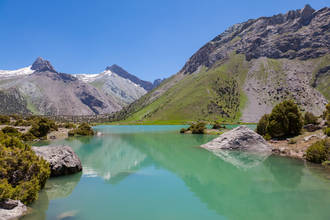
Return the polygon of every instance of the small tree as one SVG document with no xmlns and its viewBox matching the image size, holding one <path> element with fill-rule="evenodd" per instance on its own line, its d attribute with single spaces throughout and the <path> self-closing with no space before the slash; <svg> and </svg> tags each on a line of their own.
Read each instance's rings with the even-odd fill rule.
<svg viewBox="0 0 330 220">
<path fill-rule="evenodd" d="M 291 100 L 287 100 L 280 103 L 274 107 L 270 115 L 265 115 L 260 119 L 256 130 L 259 134 L 269 138 L 281 138 L 289 136 L 294 136 L 300 134 L 303 125 L 303 121 L 302 116 L 299 110 L 297 105 Z"/>
<path fill-rule="evenodd" d="M 311 162 L 317 163 L 321 163 L 328 160 L 330 155 L 330 143 L 329 139 L 324 139 L 313 144 L 309 147 L 308 148 L 306 152 L 306 159 Z"/>
<path fill-rule="evenodd" d="M 269 123 L 267 127 L 267 134 L 268 132 L 271 137 L 279 137 L 294 136 L 300 134 L 301 130 L 303 126 L 303 121 L 302 116 L 299 110 L 297 105 L 291 100 L 286 100 L 274 107 L 270 115 L 269 119 Z"/>
<path fill-rule="evenodd" d="M 261 135 L 264 136 L 267 134 L 267 128 L 269 121 L 269 114 L 266 114 L 262 116 L 257 125 L 256 132 Z"/>
<path fill-rule="evenodd" d="M 326 120 L 326 123 L 329 128 L 330 124 L 330 104 L 329 102 L 326 106 L 326 108 L 324 112 L 323 113 L 323 119 Z"/>
</svg>

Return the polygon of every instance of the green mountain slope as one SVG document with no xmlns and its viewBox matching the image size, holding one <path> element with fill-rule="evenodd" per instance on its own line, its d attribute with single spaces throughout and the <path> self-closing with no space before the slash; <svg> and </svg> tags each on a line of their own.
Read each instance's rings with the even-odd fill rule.
<svg viewBox="0 0 330 220">
<path fill-rule="evenodd" d="M 330 8 L 324 8 L 316 11 L 308 5 L 304 9 L 291 11 L 283 14 L 249 20 L 243 23 L 234 25 L 198 50 L 186 63 L 180 72 L 165 81 L 157 88 L 153 90 L 126 108 L 116 116 L 120 119 L 124 119 L 128 122 L 167 121 L 213 120 L 255 122 L 264 114 L 270 112 L 273 106 L 285 99 L 293 99 L 300 107 L 301 111 L 310 111 L 317 115 L 321 114 L 330 97 L 330 47 L 329 43 L 330 33 Z"/>
</svg>

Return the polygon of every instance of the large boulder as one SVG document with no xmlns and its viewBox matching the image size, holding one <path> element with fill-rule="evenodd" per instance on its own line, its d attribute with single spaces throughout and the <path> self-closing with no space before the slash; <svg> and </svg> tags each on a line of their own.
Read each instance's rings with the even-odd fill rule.
<svg viewBox="0 0 330 220">
<path fill-rule="evenodd" d="M 11 199 L 4 201 L 0 201 L 0 220 L 18 219 L 20 217 L 26 214 L 27 214 L 28 210 L 27 206 L 26 206 L 18 200 L 9 200 Z"/>
<path fill-rule="evenodd" d="M 215 154 L 215 155 L 239 168 L 250 168 L 256 166 L 265 160 L 271 154 L 272 150 L 271 146 L 268 144 L 264 138 L 252 130 L 244 126 L 240 126 L 227 132 L 223 134 L 209 142 L 200 146 Z"/>
<path fill-rule="evenodd" d="M 201 146 L 201 147 L 212 150 L 213 149 L 241 150 L 259 152 L 271 152 L 271 148 L 270 146 L 264 138 L 252 130 L 245 126 L 240 126 L 238 127 L 227 132 L 226 132 L 218 137 L 207 143 Z"/>
<path fill-rule="evenodd" d="M 67 146 L 46 146 L 41 147 L 32 147 L 33 151 L 39 156 L 46 160 L 50 164 L 51 172 L 51 176 L 59 176 L 64 175 L 71 174 L 82 171 L 82 165 L 80 160 L 76 153 L 73 151 L 71 147 Z"/>
</svg>

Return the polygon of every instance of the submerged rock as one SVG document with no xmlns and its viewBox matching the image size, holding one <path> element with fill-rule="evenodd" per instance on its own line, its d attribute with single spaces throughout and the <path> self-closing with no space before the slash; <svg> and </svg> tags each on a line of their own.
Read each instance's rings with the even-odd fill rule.
<svg viewBox="0 0 330 220">
<path fill-rule="evenodd" d="M 32 147 L 33 151 L 39 156 L 46 160 L 46 161 L 50 163 L 51 172 L 51 176 L 59 176 L 64 175 L 71 174 L 82 171 L 82 165 L 80 160 L 76 153 L 73 151 L 71 147 L 67 146 L 48 146 L 46 147 Z"/>
<path fill-rule="evenodd" d="M 27 214 L 28 210 L 27 206 L 26 206 L 18 200 L 9 200 L 11 199 L 4 201 L 0 201 L 0 220 L 18 219 L 20 217 L 26 214 Z"/>
<path fill-rule="evenodd" d="M 244 126 L 240 126 L 230 131 L 226 132 L 213 140 L 200 146 L 210 151 L 222 159 L 232 164 L 237 167 L 244 168 L 248 168 L 256 166 L 266 159 L 272 152 L 271 148 L 264 138 L 252 130 Z"/>
</svg>

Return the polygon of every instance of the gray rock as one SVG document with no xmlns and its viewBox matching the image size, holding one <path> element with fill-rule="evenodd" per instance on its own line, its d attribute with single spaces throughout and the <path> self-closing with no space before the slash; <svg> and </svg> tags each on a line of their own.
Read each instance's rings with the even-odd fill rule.
<svg viewBox="0 0 330 220">
<path fill-rule="evenodd" d="M 0 202 L 0 220 L 18 219 L 20 217 L 26 214 L 27 214 L 28 210 L 27 206 L 26 206 L 18 200 L 9 200 L 11 199 L 7 200 L 2 202 Z"/>
<path fill-rule="evenodd" d="M 271 153 L 272 150 L 270 146 L 260 135 L 245 126 L 240 126 L 219 136 L 219 137 L 201 146 L 202 147 L 208 150 L 225 161 L 230 163 L 239 168 L 247 169 L 258 165 L 264 161 Z"/>
<path fill-rule="evenodd" d="M 71 147 L 67 146 L 49 146 L 45 147 L 32 147 L 33 150 L 36 154 L 44 159 L 50 163 L 51 171 L 51 176 L 57 176 L 71 174 L 82 171 L 82 165 L 80 159 L 72 149 Z"/>
<path fill-rule="evenodd" d="M 31 69 L 34 70 L 41 72 L 44 71 L 56 72 L 55 70 L 49 61 L 45 60 L 41 57 L 38 57 L 34 63 L 32 64 Z"/>
<path fill-rule="evenodd" d="M 258 152 L 271 152 L 271 148 L 264 138 L 252 130 L 245 126 L 240 126 L 227 132 L 226 132 L 213 140 L 201 146 L 202 147 L 211 150 L 215 149 L 236 150 L 240 150 Z"/>
</svg>

